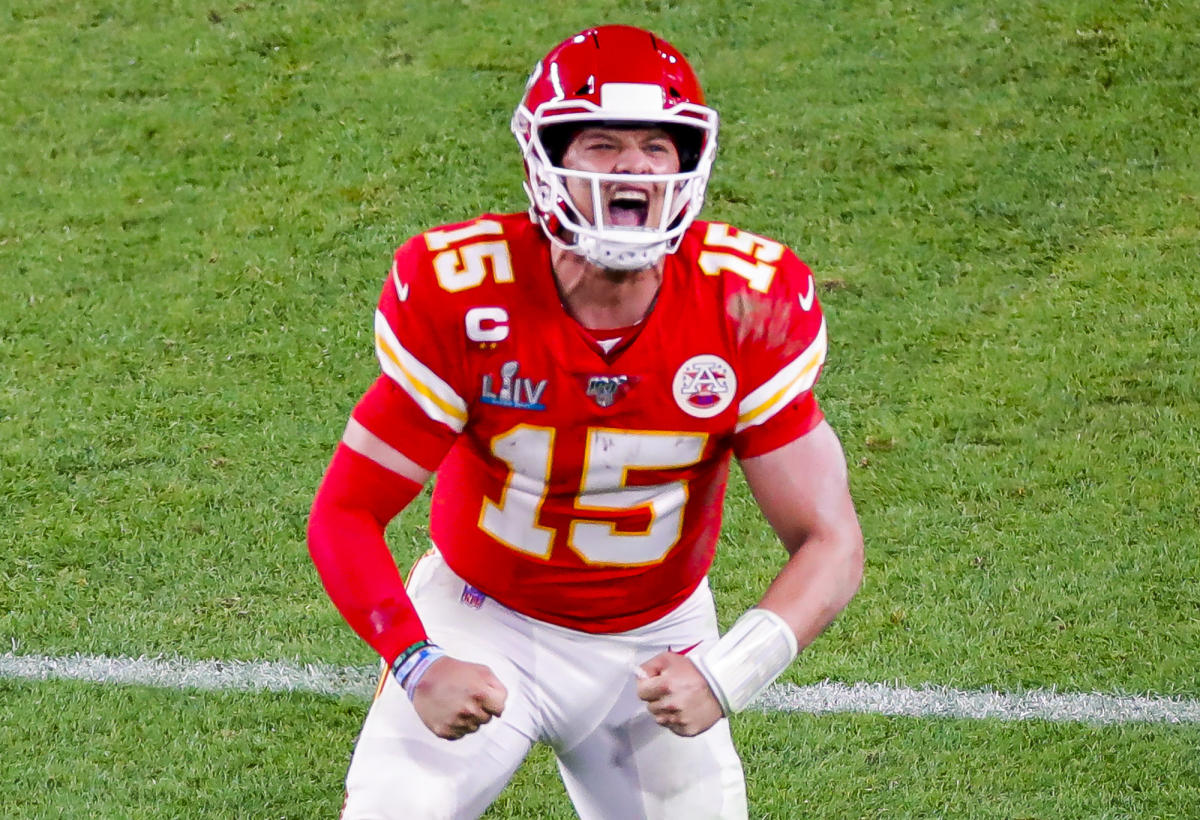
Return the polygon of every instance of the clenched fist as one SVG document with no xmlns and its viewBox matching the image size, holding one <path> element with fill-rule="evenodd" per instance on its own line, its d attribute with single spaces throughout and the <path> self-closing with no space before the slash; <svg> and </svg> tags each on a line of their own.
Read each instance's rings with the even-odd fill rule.
<svg viewBox="0 0 1200 820">
<path fill-rule="evenodd" d="M 423 723 L 436 735 L 445 739 L 454 740 L 476 731 L 480 726 L 501 715 L 507 699 L 507 690 L 487 666 L 458 660 L 444 656 L 433 662 L 417 683 L 412 694 L 413 706 Z"/>
<path fill-rule="evenodd" d="M 669 651 L 660 654 L 640 666 L 637 685 L 637 696 L 648 704 L 648 709 L 658 724 L 667 728 L 676 734 L 687 737 L 698 735 L 711 727 L 723 716 L 723 711 L 707 682 L 693 663 L 685 656 Z"/>
</svg>

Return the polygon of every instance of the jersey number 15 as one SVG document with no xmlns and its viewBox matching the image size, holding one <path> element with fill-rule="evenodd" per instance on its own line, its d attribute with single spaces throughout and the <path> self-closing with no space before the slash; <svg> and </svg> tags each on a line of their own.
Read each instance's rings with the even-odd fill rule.
<svg viewBox="0 0 1200 820">
<path fill-rule="evenodd" d="M 603 428 L 589 428 L 580 488 L 573 506 L 578 516 L 570 522 L 566 544 L 589 564 L 642 565 L 660 562 L 679 540 L 688 493 L 686 479 L 648 486 L 631 486 L 628 481 L 631 470 L 660 470 L 688 467 L 700 461 L 708 436 L 703 433 L 638 431 Z M 556 430 L 522 423 L 491 440 L 492 453 L 510 468 L 498 504 L 485 498 L 479 519 L 479 527 L 511 549 L 548 559 L 557 531 L 537 523 L 548 493 Z M 650 513 L 650 523 L 643 532 L 619 532 L 614 524 L 588 514 L 625 512 L 642 508 Z"/>
</svg>

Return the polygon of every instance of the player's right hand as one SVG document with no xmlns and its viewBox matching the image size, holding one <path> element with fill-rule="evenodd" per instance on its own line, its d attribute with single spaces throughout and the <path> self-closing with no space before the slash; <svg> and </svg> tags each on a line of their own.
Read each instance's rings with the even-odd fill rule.
<svg viewBox="0 0 1200 820">
<path fill-rule="evenodd" d="M 458 660 L 444 655 L 432 663 L 417 683 L 412 694 L 412 703 L 422 722 L 436 735 L 445 739 L 454 740 L 476 731 L 480 726 L 501 715 L 507 699 L 507 690 L 487 666 Z"/>
</svg>

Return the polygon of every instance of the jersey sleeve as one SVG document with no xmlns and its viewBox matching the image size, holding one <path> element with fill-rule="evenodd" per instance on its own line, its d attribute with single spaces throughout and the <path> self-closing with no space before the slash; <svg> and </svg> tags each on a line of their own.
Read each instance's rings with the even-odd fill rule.
<svg viewBox="0 0 1200 820">
<path fill-rule="evenodd" d="M 384 538 L 387 523 L 418 494 L 422 485 L 391 471 L 368 456 L 360 454 L 343 442 L 336 450 L 314 500 L 310 513 L 307 536 L 310 555 L 330 598 L 351 627 L 390 664 L 407 647 L 428 637 L 423 625 L 407 595 L 402 579 Z"/>
<path fill-rule="evenodd" d="M 748 289 L 730 302 L 743 377 L 739 377 L 740 394 L 733 450 L 739 459 L 764 454 L 804 435 L 822 421 L 823 415 L 813 391 L 824 365 L 827 347 L 825 320 L 816 293 L 816 283 L 810 269 L 785 247 L 766 292 Z"/>
<path fill-rule="evenodd" d="M 429 471 L 434 471 L 467 422 L 467 404 L 461 347 L 463 336 L 433 275 L 423 235 L 410 240 L 395 253 L 392 266 L 382 289 L 374 320 L 375 347 L 382 374 L 372 391 L 374 400 L 361 402 L 351 418 L 368 436 L 363 437 L 367 442 L 380 441 Z"/>
</svg>

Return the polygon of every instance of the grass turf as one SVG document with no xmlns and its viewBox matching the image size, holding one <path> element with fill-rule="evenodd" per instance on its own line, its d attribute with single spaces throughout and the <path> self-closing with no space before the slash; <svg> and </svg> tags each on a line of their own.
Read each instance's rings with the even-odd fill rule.
<svg viewBox="0 0 1200 820">
<path fill-rule="evenodd" d="M 723 120 L 722 147 L 706 214 L 787 241 L 818 271 L 832 344 L 820 397 L 845 443 L 869 550 L 866 584 L 854 604 L 786 678 L 1197 695 L 1200 633 L 1197 383 L 1200 170 L 1194 157 L 1200 46 L 1186 6 L 1132 1 L 989 7 L 963 5 L 589 2 L 549 17 L 497 2 L 432 2 L 417 10 L 375 2 L 211 5 L 127 2 L 47 3 L 1 11 L 0 118 L 6 125 L 0 194 L 0 640 L 20 652 L 371 662 L 324 598 L 302 546 L 311 494 L 351 404 L 373 376 L 369 315 L 392 248 L 413 232 L 483 211 L 522 209 L 519 162 L 505 123 L 533 60 L 565 34 L 603 19 L 650 25 L 691 55 Z M 1018 727 L 862 718 L 748 718 L 740 719 L 756 813 L 782 817 L 810 795 L 836 794 L 844 816 L 989 815 L 967 797 L 996 777 L 997 816 L 1185 816 L 1197 805 L 1191 728 Z M 14 721 L 53 726 L 92 703 L 95 724 L 113 728 L 109 775 L 59 779 L 45 795 L 106 816 L 153 816 L 153 762 L 209 741 L 201 714 L 235 732 L 224 753 L 265 759 L 260 785 L 231 785 L 200 759 L 176 758 L 178 816 L 241 806 L 239 788 L 263 792 L 251 815 L 307 816 L 335 810 L 358 707 L 240 695 L 199 696 L 3 683 Z M 725 622 L 753 602 L 781 555 L 736 479 L 713 583 Z M 9 731 L 1 748 L 82 773 L 102 771 L 70 726 L 32 738 Z M 538 803 L 552 766 L 538 756 L 496 810 Z M 391 530 L 402 567 L 424 544 L 421 502 Z M 198 703 L 179 736 L 120 742 L 144 722 L 159 722 Z M 861 758 L 897 725 L 894 772 L 880 778 Z M 831 768 L 812 762 L 799 782 L 787 761 L 823 732 Z M 916 783 L 903 766 L 941 760 L 957 778 Z M 30 805 L 26 778 L 0 778 L 5 805 Z M 279 732 L 254 735 L 250 714 L 278 709 Z M 1150 762 L 1131 773 L 1131 748 Z M 324 716 L 312 727 L 297 702 Z"/>
</svg>

